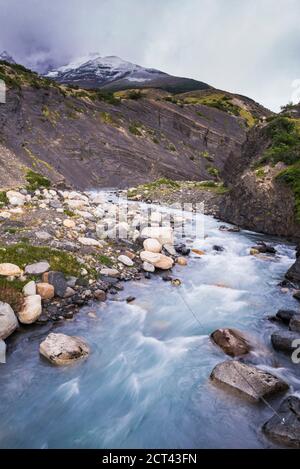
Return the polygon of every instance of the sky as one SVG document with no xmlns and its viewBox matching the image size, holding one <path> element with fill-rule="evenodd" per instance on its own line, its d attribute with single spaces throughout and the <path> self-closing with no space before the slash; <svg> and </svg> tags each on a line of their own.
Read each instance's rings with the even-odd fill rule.
<svg viewBox="0 0 300 469">
<path fill-rule="evenodd" d="M 174 75 L 189 77 L 208 83 L 217 88 L 249 96 L 274 111 L 279 111 L 281 106 L 291 101 L 300 102 L 300 0 L 98 0 L 0 0 L 0 50 L 7 50 L 18 62 L 35 69 L 43 69 L 46 65 L 59 66 L 92 52 L 98 52 L 102 55 L 114 55 L 146 67 L 156 68 Z"/>
</svg>

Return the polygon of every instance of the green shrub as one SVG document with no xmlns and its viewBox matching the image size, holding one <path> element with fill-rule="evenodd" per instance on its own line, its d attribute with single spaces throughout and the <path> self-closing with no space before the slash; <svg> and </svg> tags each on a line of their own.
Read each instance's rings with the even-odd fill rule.
<svg viewBox="0 0 300 469">
<path fill-rule="evenodd" d="M 299 163 L 284 170 L 277 175 L 276 179 L 281 182 L 287 184 L 294 193 L 295 203 L 295 213 L 296 219 L 300 224 L 300 165 Z"/>
<path fill-rule="evenodd" d="M 1 208 L 9 203 L 9 201 L 7 197 L 6 192 L 2 191 L 0 191 L 0 208 Z"/>
<path fill-rule="evenodd" d="M 26 187 L 26 189 L 30 191 L 34 191 L 40 188 L 48 188 L 52 185 L 49 179 L 31 170 L 29 170 L 26 175 L 26 180 L 28 183 Z"/>
<path fill-rule="evenodd" d="M 138 100 L 142 98 L 143 96 L 141 92 L 136 90 L 134 90 L 130 91 L 127 95 L 127 99 Z"/>
<path fill-rule="evenodd" d="M 129 132 L 136 136 L 142 136 L 142 126 L 141 124 L 137 122 L 134 122 L 129 125 Z"/>
<path fill-rule="evenodd" d="M 295 122 L 288 118 L 280 116 L 272 120 L 266 129 L 266 135 L 270 138 L 271 142 L 270 146 L 264 153 L 258 164 L 267 163 L 275 164 L 278 162 L 283 162 L 288 165 L 291 165 L 300 160 L 300 133 Z"/>
</svg>

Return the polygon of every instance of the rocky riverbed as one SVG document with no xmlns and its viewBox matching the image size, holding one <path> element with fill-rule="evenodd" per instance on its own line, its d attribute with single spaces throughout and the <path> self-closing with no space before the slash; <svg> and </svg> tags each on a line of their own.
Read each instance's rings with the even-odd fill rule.
<svg viewBox="0 0 300 469">
<path fill-rule="evenodd" d="M 240 234 L 237 228 L 221 224 L 206 218 L 205 223 L 213 227 L 204 230 L 202 237 L 195 235 L 195 226 L 191 214 L 160 208 L 132 202 L 126 209 L 127 218 L 124 222 L 125 202 L 118 203 L 115 194 L 40 188 L 33 191 L 23 190 L 6 192 L 6 201 L 0 212 L 0 346 L 1 358 L 5 363 L 5 341 L 8 345 L 7 361 L 2 376 L 4 380 L 10 366 L 18 366 L 17 361 L 22 347 L 29 348 L 28 363 L 24 354 L 21 365 L 33 375 L 32 364 L 45 378 L 47 369 L 56 384 L 61 373 L 54 375 L 58 364 L 70 378 L 67 387 L 70 397 L 78 393 L 71 382 L 78 381 L 81 371 L 89 369 L 88 393 L 93 393 L 94 383 L 90 381 L 97 367 L 95 360 L 101 361 L 106 376 L 98 383 L 102 388 L 103 400 L 99 402 L 102 409 L 111 392 L 104 390 L 107 377 L 112 384 L 114 394 L 124 382 L 128 388 L 128 403 L 133 406 L 125 433 L 138 424 L 139 419 L 152 415 L 155 422 L 159 415 L 140 398 L 151 395 L 140 379 L 148 377 L 152 394 L 159 396 L 152 386 L 155 380 L 168 393 L 167 379 L 172 369 L 186 391 L 185 380 L 190 391 L 199 381 L 203 393 L 214 399 L 229 412 L 245 412 L 253 417 L 253 406 L 265 406 L 265 399 L 272 398 L 273 416 L 267 406 L 260 414 L 265 420 L 258 422 L 258 428 L 273 441 L 282 445 L 300 446 L 299 407 L 299 365 L 291 360 L 294 340 L 300 339 L 299 320 L 296 285 L 283 280 L 284 273 L 294 261 L 286 255 L 294 248 L 249 234 Z M 191 420 L 193 431 L 189 439 L 193 447 L 210 446 L 215 442 L 223 447 L 217 437 L 209 434 L 217 424 L 211 414 L 207 437 L 197 439 L 195 422 Z M 120 445 L 121 439 L 109 440 L 110 418 L 102 420 L 105 438 L 101 440 L 84 440 L 83 446 Z M 183 445 L 187 434 L 181 434 L 181 443 L 168 431 L 157 446 Z M 116 401 L 111 409 L 119 420 L 125 410 L 116 393 Z M 127 363 L 130 355 L 134 372 L 117 365 L 115 378 L 110 369 L 115 369 L 115 360 Z M 107 350 L 104 362 L 96 344 L 99 336 Z M 144 429 L 143 444 L 154 444 L 155 438 Z M 15 445 L 9 435 L 0 435 L 0 444 Z M 202 352 L 200 363 L 196 359 L 194 341 Z M 78 361 L 85 361 L 71 368 L 71 377 L 64 367 Z M 116 320 L 105 317 L 105 310 L 115 312 Z M 204 409 L 191 406 L 190 412 L 202 414 Z M 191 365 L 191 374 L 183 369 L 185 361 Z M 82 320 L 82 314 L 95 323 L 95 331 L 91 323 Z M 65 445 L 73 444 L 71 435 L 65 439 Z M 256 447 L 258 443 L 252 436 L 250 446 Z M 177 417 L 187 418 L 186 413 L 180 411 Z M 44 360 L 37 363 L 39 351 Z M 199 377 L 195 365 L 204 373 Z M 156 369 L 156 365 L 162 368 L 162 376 Z M 105 324 L 97 323 L 100 315 Z M 167 419 L 174 418 L 171 409 Z M 22 425 L 33 425 L 30 419 Z M 249 446 L 239 441 L 238 447 Z M 177 366 L 182 367 L 181 379 Z M 175 390 L 174 403 L 179 398 Z M 125 448 L 131 439 L 125 438 Z M 133 279 L 131 288 L 126 282 Z M 240 319 L 232 315 L 236 310 Z M 150 311 L 154 317 L 146 319 Z M 267 335 L 260 335 L 263 327 Z M 30 348 L 37 340 L 37 348 Z"/>
</svg>

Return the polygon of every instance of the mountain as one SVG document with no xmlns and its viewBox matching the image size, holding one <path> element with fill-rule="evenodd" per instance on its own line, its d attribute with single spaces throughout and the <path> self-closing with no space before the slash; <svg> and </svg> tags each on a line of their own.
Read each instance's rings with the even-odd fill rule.
<svg viewBox="0 0 300 469">
<path fill-rule="evenodd" d="M 0 52 L 0 61 L 4 61 L 11 64 L 16 64 L 15 60 L 13 58 L 8 52 L 4 50 L 1 54 Z"/>
<path fill-rule="evenodd" d="M 192 79 L 176 77 L 155 69 L 142 67 L 115 56 L 101 57 L 98 53 L 94 53 L 56 69 L 50 71 L 44 76 L 53 79 L 59 83 L 75 85 L 85 88 L 99 88 L 113 91 L 134 88 L 158 88 L 172 92 L 180 92 L 211 88 L 209 85 Z"/>
</svg>

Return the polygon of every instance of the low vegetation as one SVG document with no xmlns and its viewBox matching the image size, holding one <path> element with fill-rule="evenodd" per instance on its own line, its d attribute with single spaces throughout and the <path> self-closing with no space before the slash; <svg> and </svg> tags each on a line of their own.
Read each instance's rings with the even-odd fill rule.
<svg viewBox="0 0 300 469">
<path fill-rule="evenodd" d="M 275 164 L 279 162 L 282 162 L 288 165 L 294 164 L 300 160 L 300 132 L 296 122 L 289 118 L 280 116 L 271 121 L 266 129 L 266 133 L 270 140 L 270 145 L 263 155 L 259 162 L 260 165 L 268 163 Z"/>
<path fill-rule="evenodd" d="M 298 223 L 300 223 L 300 163 L 296 163 L 296 164 L 291 166 L 285 170 L 284 170 L 277 175 L 277 180 L 284 183 L 288 185 L 293 192 L 295 200 L 295 216 Z"/>
<path fill-rule="evenodd" d="M 1 208 L 6 205 L 7 205 L 9 201 L 8 200 L 6 193 L 7 192 L 1 191 L 0 192 L 0 208 Z"/>
<path fill-rule="evenodd" d="M 28 184 L 26 185 L 26 189 L 29 191 L 34 191 L 42 187 L 43 188 L 48 188 L 52 185 L 49 179 L 43 176 L 42 175 L 31 170 L 29 170 L 26 174 L 26 180 Z"/>
</svg>

